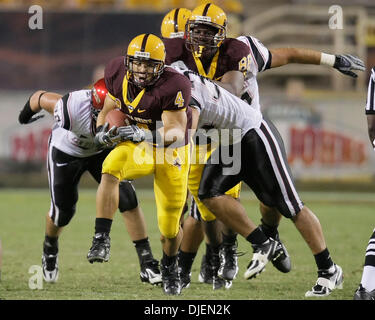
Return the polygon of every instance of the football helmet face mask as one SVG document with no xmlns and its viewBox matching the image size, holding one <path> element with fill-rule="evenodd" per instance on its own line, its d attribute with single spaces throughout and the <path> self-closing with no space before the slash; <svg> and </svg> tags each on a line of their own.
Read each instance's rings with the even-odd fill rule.
<svg viewBox="0 0 375 320">
<path fill-rule="evenodd" d="M 194 9 L 186 25 L 186 43 L 187 47 L 195 56 L 200 57 L 204 51 L 216 51 L 220 46 L 226 37 L 227 18 L 225 12 L 218 6 L 209 3 L 207 4 L 201 5 Z"/>
<path fill-rule="evenodd" d="M 165 51 L 165 47 L 161 39 L 152 34 L 143 34 L 136 37 L 130 42 L 125 59 L 125 63 L 127 70 L 127 80 L 132 83 L 141 88 L 152 85 L 158 80 L 164 69 L 166 52 Z"/>
<path fill-rule="evenodd" d="M 95 120 L 95 122 L 100 111 L 103 107 L 104 105 L 104 101 L 108 92 L 108 91 L 105 84 L 104 78 L 102 78 L 95 82 L 91 90 L 91 105 L 92 115 Z"/>
<path fill-rule="evenodd" d="M 185 8 L 175 8 L 167 13 L 163 19 L 161 26 L 161 34 L 163 38 L 183 38 L 185 33 L 185 27 L 187 22 L 191 15 L 191 11 Z"/>
</svg>

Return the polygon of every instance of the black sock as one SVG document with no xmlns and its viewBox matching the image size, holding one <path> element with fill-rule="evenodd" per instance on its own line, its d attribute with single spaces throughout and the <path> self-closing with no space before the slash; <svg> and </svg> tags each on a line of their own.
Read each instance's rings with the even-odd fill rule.
<svg viewBox="0 0 375 320">
<path fill-rule="evenodd" d="M 163 256 L 161 261 L 162 265 L 167 266 L 169 266 L 173 264 L 177 261 L 177 255 L 173 256 L 169 256 L 164 253 L 164 250 L 163 252 Z"/>
<path fill-rule="evenodd" d="M 278 235 L 278 226 L 272 226 L 265 223 L 263 219 L 261 219 L 261 228 L 264 233 L 267 237 L 272 237 L 270 238 L 276 239 Z"/>
<path fill-rule="evenodd" d="M 195 257 L 197 253 L 195 252 L 185 252 L 181 250 L 180 250 L 178 254 L 178 261 L 179 265 L 185 274 L 186 273 L 190 273 L 191 271 L 192 265 L 194 261 Z"/>
<path fill-rule="evenodd" d="M 261 244 L 268 240 L 268 238 L 267 237 L 259 227 L 258 227 L 246 237 L 246 240 L 253 244 Z"/>
<path fill-rule="evenodd" d="M 319 253 L 315 255 L 314 256 L 318 270 L 326 270 L 330 268 L 333 264 L 333 262 L 330 256 L 328 249 L 326 247 L 326 249 Z"/>
<path fill-rule="evenodd" d="M 142 262 L 147 261 L 153 260 L 152 250 L 151 249 L 148 237 L 140 240 L 133 241 L 136 251 L 137 252 L 140 264 L 142 264 Z"/>
<path fill-rule="evenodd" d="M 96 218 L 95 223 L 95 233 L 105 233 L 109 234 L 111 229 L 112 221 L 111 219 L 103 218 Z"/>
<path fill-rule="evenodd" d="M 223 240 L 223 244 L 232 245 L 236 244 L 237 234 L 225 235 L 227 234 L 222 233 Z"/>
<path fill-rule="evenodd" d="M 50 237 L 46 235 L 45 234 L 45 239 L 43 245 L 43 252 L 48 255 L 56 255 L 58 252 L 58 237 Z"/>
<path fill-rule="evenodd" d="M 206 260 L 207 258 L 209 259 L 213 254 L 218 255 L 220 250 L 221 244 L 217 246 L 213 246 L 210 244 L 206 243 Z"/>
</svg>

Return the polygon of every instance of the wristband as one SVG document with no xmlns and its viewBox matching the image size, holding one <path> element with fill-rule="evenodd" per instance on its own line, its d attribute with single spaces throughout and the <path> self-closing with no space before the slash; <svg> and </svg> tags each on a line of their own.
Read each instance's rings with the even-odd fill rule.
<svg viewBox="0 0 375 320">
<path fill-rule="evenodd" d="M 325 65 L 333 67 L 335 63 L 336 57 L 336 56 L 331 54 L 321 53 L 320 65 Z"/>
</svg>

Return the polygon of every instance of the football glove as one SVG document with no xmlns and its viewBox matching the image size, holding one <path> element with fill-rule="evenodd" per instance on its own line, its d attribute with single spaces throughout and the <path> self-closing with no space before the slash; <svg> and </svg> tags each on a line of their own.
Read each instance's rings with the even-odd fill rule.
<svg viewBox="0 0 375 320">
<path fill-rule="evenodd" d="M 131 125 L 127 126 L 124 126 L 117 128 L 117 135 L 121 137 L 121 141 L 141 142 L 145 140 L 145 132 L 135 125 Z"/>
<path fill-rule="evenodd" d="M 117 127 L 113 126 L 110 130 L 108 130 L 109 124 L 105 122 L 104 126 L 99 127 L 99 131 L 95 134 L 94 141 L 95 145 L 99 148 L 104 148 L 108 147 L 108 148 L 112 147 L 121 140 L 120 136 L 116 134 L 117 130 Z"/>
<path fill-rule="evenodd" d="M 44 117 L 44 115 L 33 116 L 38 112 L 33 112 L 35 111 L 31 110 L 30 104 L 30 100 L 29 98 L 24 107 L 21 111 L 19 115 L 18 120 L 20 124 L 28 124 L 38 120 L 39 119 Z"/>
<path fill-rule="evenodd" d="M 356 78 L 359 76 L 350 70 L 358 70 L 363 71 L 365 70 L 365 66 L 362 60 L 361 60 L 357 57 L 349 54 L 346 54 L 342 55 L 336 55 L 336 57 L 335 62 L 333 67 L 340 71 L 341 73 Z"/>
</svg>

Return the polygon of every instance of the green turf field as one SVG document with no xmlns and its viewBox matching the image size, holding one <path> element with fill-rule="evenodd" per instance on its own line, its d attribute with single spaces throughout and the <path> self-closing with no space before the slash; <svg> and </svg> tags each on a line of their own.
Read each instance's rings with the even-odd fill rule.
<svg viewBox="0 0 375 320">
<path fill-rule="evenodd" d="M 200 250 L 193 266 L 192 283 L 179 297 L 168 297 L 164 295 L 161 288 L 141 283 L 139 279 L 139 267 L 136 252 L 126 232 L 122 218 L 118 213 L 115 218 L 111 232 L 112 244 L 110 262 L 102 264 L 89 264 L 85 258 L 91 243 L 94 229 L 95 209 L 95 190 L 81 190 L 76 215 L 63 232 L 59 242 L 60 248 L 59 260 L 60 274 L 59 281 L 54 284 L 43 284 L 43 289 L 30 290 L 29 285 L 29 278 L 34 275 L 28 272 L 31 266 L 41 264 L 42 244 L 44 237 L 44 218 L 50 203 L 48 190 L 2 190 L 0 192 L 0 237 L 3 248 L 3 257 L 2 278 L 0 284 L 0 299 L 75 299 L 115 299 L 138 300 L 159 299 L 207 300 L 276 300 L 280 299 L 293 300 L 305 299 L 303 294 L 316 282 L 316 269 L 314 260 L 309 250 L 291 221 L 283 219 L 279 228 L 281 237 L 287 247 L 292 259 L 292 271 L 287 274 L 280 273 L 271 264 L 267 265 L 266 271 L 256 278 L 248 281 L 243 279 L 243 274 L 250 259 L 252 251 L 250 245 L 243 239 L 239 237 L 239 250 L 247 253 L 239 258 L 240 271 L 231 289 L 213 291 L 211 286 L 199 283 L 197 279 L 204 245 Z M 341 265 L 344 271 L 344 289 L 335 291 L 325 299 L 350 300 L 361 278 L 365 250 L 369 238 L 375 225 L 374 211 L 375 205 L 375 197 L 371 194 L 339 193 L 325 193 L 301 193 L 302 199 L 317 215 L 322 225 L 331 254 L 336 262 Z M 161 250 L 153 194 L 151 190 L 137 190 L 141 205 L 146 216 L 149 235 L 155 258 L 161 259 Z M 260 216 L 257 208 L 258 204 L 250 193 L 243 192 L 242 201 L 252 219 L 259 224 Z"/>
</svg>

